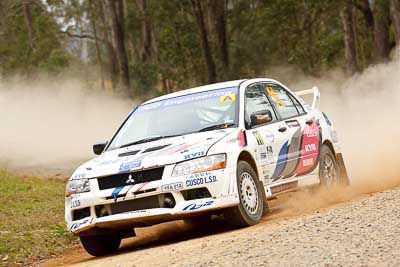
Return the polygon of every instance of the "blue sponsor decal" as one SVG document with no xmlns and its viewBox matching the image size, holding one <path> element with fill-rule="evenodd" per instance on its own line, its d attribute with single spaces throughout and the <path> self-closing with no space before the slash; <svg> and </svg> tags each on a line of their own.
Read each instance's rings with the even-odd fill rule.
<svg viewBox="0 0 400 267">
<path fill-rule="evenodd" d="M 98 165 L 100 166 L 103 165 L 107 165 L 116 163 L 120 162 L 124 162 L 126 160 L 124 159 L 116 158 L 118 159 L 113 159 L 101 161 Z"/>
<path fill-rule="evenodd" d="M 73 224 L 72 225 L 70 229 L 71 231 L 76 229 L 83 225 L 84 225 L 89 222 L 89 218 L 88 218 L 86 219 L 85 219 L 79 222 L 77 222 Z"/>
<path fill-rule="evenodd" d="M 125 186 L 118 186 L 120 187 L 116 187 L 113 191 L 111 195 L 114 199 L 114 201 L 115 203 L 120 192 L 124 187 Z"/>
<path fill-rule="evenodd" d="M 204 156 L 205 154 L 205 152 L 203 151 L 197 151 L 199 152 L 195 152 L 189 153 L 184 155 L 185 160 L 194 158 Z"/>
<path fill-rule="evenodd" d="M 134 168 L 137 168 L 141 166 L 141 159 L 137 159 L 130 162 L 127 162 L 121 163 L 119 170 L 121 172 L 125 172 L 129 171 Z"/>
<path fill-rule="evenodd" d="M 213 175 L 209 172 L 205 172 L 205 173 L 194 174 L 189 177 L 185 182 L 187 187 L 195 186 L 200 185 L 217 182 L 217 179 L 215 175 Z"/>
<path fill-rule="evenodd" d="M 207 201 L 203 203 L 198 204 L 194 203 L 189 205 L 184 208 L 183 207 L 183 211 L 190 210 L 196 210 L 202 208 L 202 207 L 211 206 L 214 202 L 212 199 L 211 201 Z"/>
<path fill-rule="evenodd" d="M 238 87 L 232 87 L 228 88 L 207 91 L 205 92 L 197 93 L 176 97 L 163 100 L 148 104 L 141 105 L 136 109 L 135 113 L 140 112 L 144 112 L 158 109 L 166 107 L 180 105 L 209 99 L 216 98 L 230 94 L 237 94 L 238 90 Z"/>
<path fill-rule="evenodd" d="M 274 172 L 272 176 L 272 178 L 278 178 L 281 174 L 283 170 L 287 160 L 288 145 L 288 141 L 286 142 L 285 142 L 281 149 L 279 153 L 277 165 Z"/>
</svg>

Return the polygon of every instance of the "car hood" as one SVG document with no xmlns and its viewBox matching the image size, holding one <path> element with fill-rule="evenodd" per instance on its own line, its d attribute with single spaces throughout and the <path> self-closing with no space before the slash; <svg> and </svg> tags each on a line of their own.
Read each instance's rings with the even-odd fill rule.
<svg viewBox="0 0 400 267">
<path fill-rule="evenodd" d="M 108 175 L 167 165 L 186 160 L 204 156 L 206 155 L 211 146 L 234 131 L 233 128 L 191 134 L 140 144 L 105 152 L 100 156 L 89 161 L 77 168 L 71 177 L 71 179 L 91 178 Z"/>
</svg>

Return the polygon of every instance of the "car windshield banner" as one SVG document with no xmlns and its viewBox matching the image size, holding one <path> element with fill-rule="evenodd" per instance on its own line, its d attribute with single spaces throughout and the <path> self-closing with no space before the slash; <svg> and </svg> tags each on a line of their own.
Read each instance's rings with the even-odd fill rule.
<svg viewBox="0 0 400 267">
<path fill-rule="evenodd" d="M 139 106 L 135 112 L 144 112 L 158 109 L 166 107 L 186 104 L 194 102 L 206 100 L 214 98 L 219 98 L 221 102 L 228 101 L 227 98 L 233 102 L 235 100 L 238 89 L 238 87 L 229 87 L 231 88 L 226 88 L 191 94 L 172 98 L 159 101 L 152 103 Z"/>
</svg>

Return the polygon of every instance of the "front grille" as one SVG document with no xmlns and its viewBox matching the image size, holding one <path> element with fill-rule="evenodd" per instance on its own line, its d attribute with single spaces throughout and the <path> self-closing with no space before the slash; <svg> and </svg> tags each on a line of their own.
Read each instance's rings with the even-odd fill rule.
<svg viewBox="0 0 400 267">
<path fill-rule="evenodd" d="M 175 205 L 175 200 L 171 193 L 166 193 L 164 194 L 156 195 L 147 197 L 130 200 L 124 201 L 103 205 L 99 205 L 95 206 L 96 216 L 101 217 L 128 212 L 132 212 L 134 211 L 150 209 L 159 208 L 173 208 Z"/>
<path fill-rule="evenodd" d="M 124 173 L 103 177 L 98 178 L 99 189 L 102 190 L 128 185 L 132 185 L 159 180 L 161 180 L 164 170 L 164 166 L 159 168 L 151 169 L 140 171 L 129 173 Z M 128 179 L 130 175 L 132 178 Z"/>
</svg>

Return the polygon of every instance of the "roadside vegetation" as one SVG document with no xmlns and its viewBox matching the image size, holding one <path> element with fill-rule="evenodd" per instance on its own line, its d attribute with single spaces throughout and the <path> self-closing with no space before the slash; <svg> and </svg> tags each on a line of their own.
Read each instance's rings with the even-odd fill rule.
<svg viewBox="0 0 400 267">
<path fill-rule="evenodd" d="M 290 66 L 309 74 L 317 76 L 333 68 L 342 68 L 350 75 L 363 70 L 371 64 L 389 61 L 391 50 L 400 43 L 400 0 L 302 0 L 192 0 L 188 1 L 174 0 L 138 0 L 134 1 L 114 0 L 65 1 L 43 0 L 1 0 L 0 5 L 0 76 L 33 79 L 41 72 L 51 79 L 58 75 L 64 77 L 68 74 L 74 77 L 81 77 L 91 88 L 129 96 L 136 99 L 173 91 L 198 85 L 242 78 L 271 75 L 270 70 L 282 66 Z"/>
<path fill-rule="evenodd" d="M 64 204 L 65 182 L 61 180 L 40 178 L 36 177 L 23 177 L 15 175 L 0 169 L 0 266 L 4 266 L 19 263 L 23 264 L 35 260 L 35 261 L 55 255 L 77 244 L 77 239 L 66 230 L 64 220 Z"/>
</svg>

